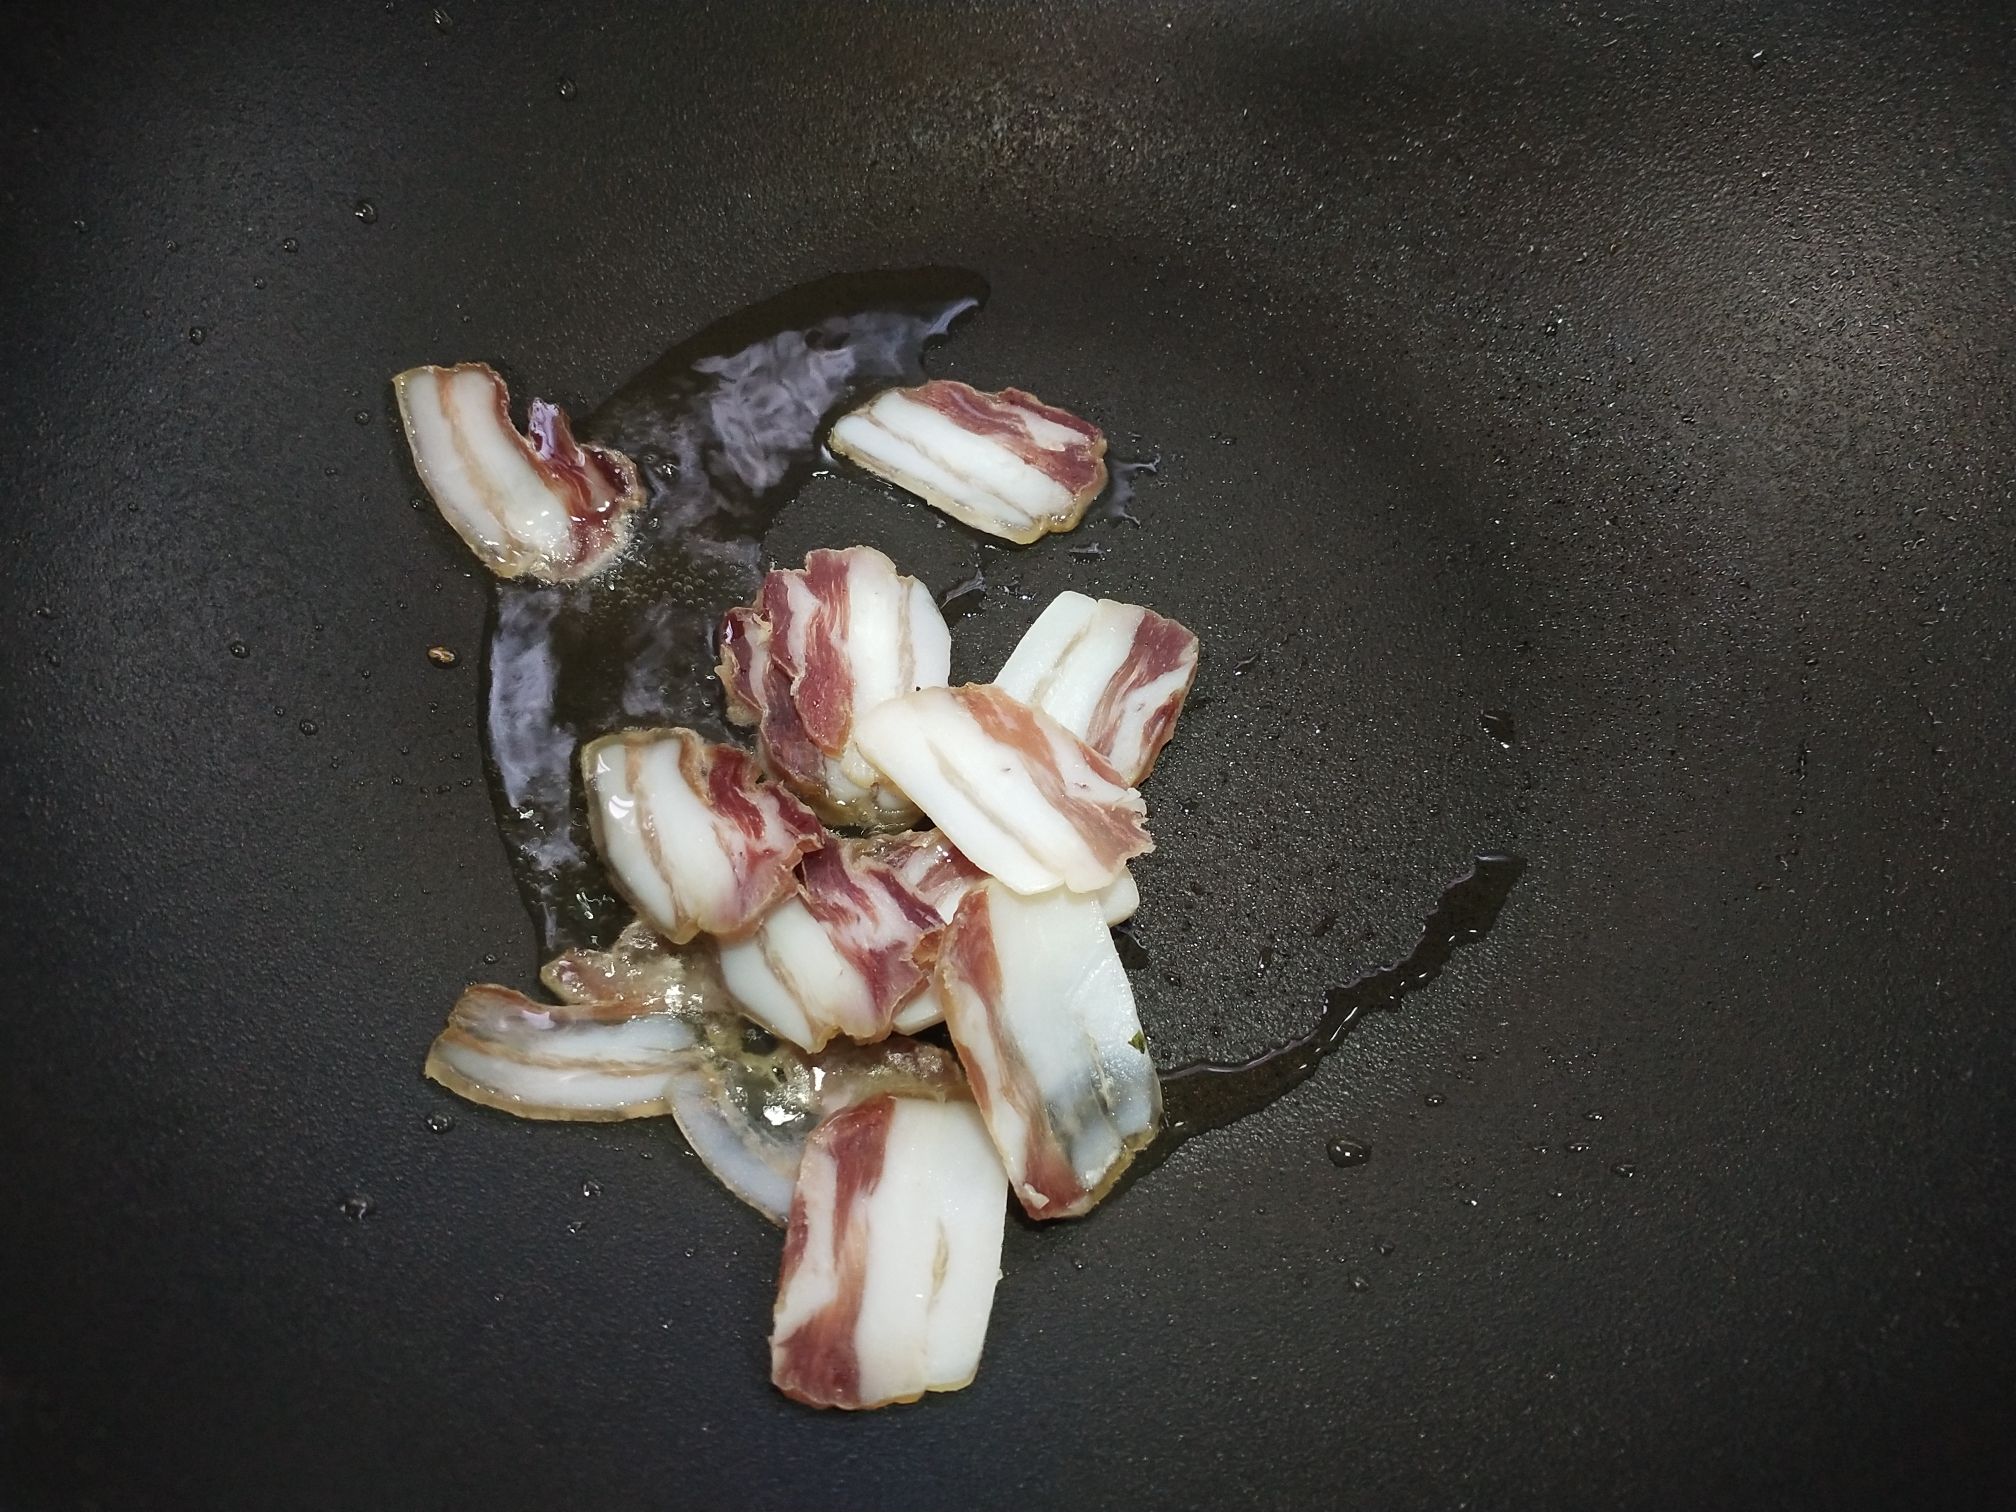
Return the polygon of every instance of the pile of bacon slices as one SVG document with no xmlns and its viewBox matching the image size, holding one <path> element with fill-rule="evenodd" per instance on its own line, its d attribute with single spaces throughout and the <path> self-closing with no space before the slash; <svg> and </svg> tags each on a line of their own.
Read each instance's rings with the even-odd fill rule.
<svg viewBox="0 0 2016 1512">
<path fill-rule="evenodd" d="M 1140 607 L 1064 592 L 1039 616 L 991 684 L 949 687 L 950 632 L 929 592 L 874 549 L 814 550 L 800 569 L 770 571 L 753 603 L 726 613 L 717 668 L 731 722 L 754 729 L 754 755 L 681 728 L 608 731 L 582 748 L 581 772 L 599 855 L 637 917 L 610 949 L 564 951 L 541 972 L 555 1004 L 490 984 L 467 989 L 428 1057 L 427 1074 L 466 1098 L 527 1117 L 599 1120 L 670 1114 L 722 1183 L 787 1230 L 771 1340 L 773 1382 L 789 1396 L 816 1405 L 866 1409 L 965 1386 L 976 1372 L 998 1277 L 1007 1192 L 1038 1220 L 1087 1213 L 1158 1129 L 1160 1088 L 1110 928 L 1135 910 L 1129 860 L 1151 849 L 1139 786 L 1168 740 L 1197 669 L 1198 640 L 1182 626 Z M 643 492 L 629 458 L 575 443 L 563 414 L 535 401 L 526 435 L 512 425 L 504 383 L 486 366 L 414 369 L 394 380 L 418 471 L 446 518 L 498 576 L 578 581 L 618 559 Z M 937 380 L 881 394 L 831 427 L 830 448 L 977 528 L 1021 543 L 1074 527 L 1107 478 L 1100 431 L 1013 388 L 994 395 Z M 910 1037 L 942 1023 L 952 1049 Z"/>
</svg>

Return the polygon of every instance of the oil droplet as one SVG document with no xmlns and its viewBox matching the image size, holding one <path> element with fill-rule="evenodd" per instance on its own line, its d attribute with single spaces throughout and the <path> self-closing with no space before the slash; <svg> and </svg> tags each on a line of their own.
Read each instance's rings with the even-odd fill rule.
<svg viewBox="0 0 2016 1512">
<path fill-rule="evenodd" d="M 249 648 L 246 643 L 241 640 L 234 640 L 229 643 L 228 649 L 231 656 L 237 659 L 246 659 L 249 654 Z"/>
<path fill-rule="evenodd" d="M 53 610 L 48 604 L 38 605 L 34 612 L 37 618 L 45 619 L 45 620 L 53 618 Z"/>
<path fill-rule="evenodd" d="M 1512 713 L 1502 710 L 1484 710 L 1480 716 L 1480 723 L 1487 734 L 1503 749 L 1512 749 L 1517 743 L 1516 725 Z"/>
<path fill-rule="evenodd" d="M 165 249 L 168 253 L 173 254 L 179 250 L 179 245 L 177 241 L 171 238 L 165 242 Z"/>
<path fill-rule="evenodd" d="M 253 288 L 257 291 L 263 291 L 267 286 L 267 280 L 262 276 L 253 278 Z"/>
<path fill-rule="evenodd" d="M 1350 1278 L 1349 1284 L 1352 1291 L 1363 1292 L 1370 1290 L 1370 1283 L 1363 1275 L 1355 1274 Z"/>
<path fill-rule="evenodd" d="M 1584 1117 L 1586 1121 L 1595 1122 L 1602 1122 L 1604 1116 L 1601 1112 L 1592 1110 L 1585 1113 Z"/>
<path fill-rule="evenodd" d="M 560 99 L 566 100 L 574 98 L 576 93 L 576 85 L 571 79 L 563 77 L 557 81 L 557 93 Z"/>
<path fill-rule="evenodd" d="M 1590 1149 L 1590 1145 L 1585 1141 L 1575 1141 L 1568 1143 L 1565 1147 L 1568 1152 L 1577 1154 L 1585 1153 Z"/>
<path fill-rule="evenodd" d="M 206 338 L 206 329 L 200 326 L 191 326 L 187 334 L 188 340 L 195 345 L 201 345 Z"/>
<path fill-rule="evenodd" d="M 581 1197 L 591 1199 L 600 1196 L 602 1189 L 600 1183 L 592 1179 L 583 1181 L 581 1188 Z"/>
<path fill-rule="evenodd" d="M 354 422 L 361 426 L 369 424 L 371 418 L 369 410 L 359 409 L 353 415 Z"/>
<path fill-rule="evenodd" d="M 433 664 L 445 668 L 455 666 L 458 660 L 457 653 L 445 645 L 432 645 L 427 650 L 426 655 Z"/>
<path fill-rule="evenodd" d="M 302 734 L 311 736 L 316 734 L 318 730 L 317 724 L 311 720 L 305 719 L 299 722 L 299 728 Z"/>
<path fill-rule="evenodd" d="M 1431 1107 L 1438 1107 L 1444 1105 L 1445 1099 L 1441 1094 L 1430 1093 L 1424 1096 L 1425 1105 Z"/>
<path fill-rule="evenodd" d="M 353 1193 L 342 1200 L 340 1210 L 344 1216 L 354 1221 L 362 1221 L 374 1210 L 374 1204 L 369 1197 L 360 1193 Z"/>
<path fill-rule="evenodd" d="M 451 29 L 453 25 L 452 18 L 442 9 L 437 7 L 432 10 L 431 16 L 432 22 L 436 29 L 445 33 Z"/>
<path fill-rule="evenodd" d="M 1328 1158 L 1333 1165 L 1342 1168 L 1354 1167 L 1366 1163 L 1370 1154 L 1369 1147 L 1341 1138 L 1333 1138 L 1326 1146 Z"/>
<path fill-rule="evenodd" d="M 367 225 L 375 223 L 378 218 L 378 213 L 372 202 L 367 199 L 359 199 L 352 210 L 355 217 L 359 222 Z"/>
<path fill-rule="evenodd" d="M 1621 1162 L 1611 1166 L 1612 1173 L 1620 1177 L 1628 1178 L 1634 1177 L 1636 1173 L 1634 1164 L 1627 1162 Z"/>
<path fill-rule="evenodd" d="M 1116 949 L 1124 969 L 1131 971 L 1147 969 L 1152 963 L 1149 952 L 1136 937 L 1131 928 L 1124 924 L 1113 931 L 1113 937 Z"/>
<path fill-rule="evenodd" d="M 586 1226 L 586 1221 L 582 1219 L 576 1219 L 567 1223 L 566 1230 L 571 1235 L 579 1235 Z"/>
<path fill-rule="evenodd" d="M 437 1111 L 428 1114 L 425 1119 L 425 1127 L 432 1133 L 443 1134 L 452 1130 L 455 1126 L 455 1119 L 447 1112 Z"/>
<path fill-rule="evenodd" d="M 283 253 L 292 254 L 297 253 L 299 244 L 295 237 L 290 236 L 282 239 L 279 246 Z"/>
<path fill-rule="evenodd" d="M 493 965 L 497 963 L 499 958 L 496 953 L 493 952 L 484 954 L 483 959 L 484 964 L 489 965 Z"/>
</svg>

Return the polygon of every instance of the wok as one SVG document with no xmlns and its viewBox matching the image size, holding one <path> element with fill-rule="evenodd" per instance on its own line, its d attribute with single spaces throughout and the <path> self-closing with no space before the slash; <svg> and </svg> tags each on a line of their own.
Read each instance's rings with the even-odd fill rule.
<svg viewBox="0 0 2016 1512">
<path fill-rule="evenodd" d="M 0 1398 L 9 1507 L 2006 1506 L 2012 1462 L 2010 751 L 2012 36 L 2007 8 L 1928 5 L 1267 4 L 565 7 L 398 0 L 393 6 L 58 7 L 8 19 L 6 397 L 3 937 L 13 999 L 0 1021 Z M 423 1047 L 467 981 L 532 982 L 537 952 L 494 829 L 479 747 L 487 580 L 416 493 L 386 380 L 415 362 L 482 359 L 579 413 L 710 320 L 826 274 L 929 264 L 974 270 L 991 296 L 929 359 L 934 372 L 1028 387 L 1105 424 L 1119 456 L 1160 460 L 1127 521 L 1003 554 L 856 478 L 815 476 L 768 530 L 771 557 L 866 540 L 939 588 L 987 572 L 954 669 L 984 673 L 1051 594 L 1071 586 L 1151 604 L 1200 632 L 1206 671 L 1149 792 L 1160 850 L 1143 865 L 1135 988 L 1160 1063 L 1239 1059 L 1302 1033 L 1332 990 L 1404 955 L 1444 887 L 1486 850 L 1525 860 L 1493 930 L 1268 1107 L 1181 1145 L 1086 1222 L 1011 1226 L 985 1366 L 971 1390 L 861 1419 L 799 1410 L 766 1385 L 762 1342 L 779 1244 L 654 1121 L 595 1129 L 527 1124 L 457 1103 L 418 1076 Z"/>
</svg>

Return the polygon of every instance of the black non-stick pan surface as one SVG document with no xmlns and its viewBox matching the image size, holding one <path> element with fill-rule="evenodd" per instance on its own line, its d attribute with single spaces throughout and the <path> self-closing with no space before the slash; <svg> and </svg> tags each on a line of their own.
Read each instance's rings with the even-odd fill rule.
<svg viewBox="0 0 2016 1512">
<path fill-rule="evenodd" d="M 1282 4 L 534 6 L 53 6 L 6 22 L 0 941 L 9 992 L 0 1020 L 0 1504 L 26 1508 L 1684 1507 L 2009 1505 L 2012 1465 L 2010 732 L 2016 259 L 2010 11 L 1995 5 Z M 1329 990 L 1394 960 L 1479 851 L 1525 858 L 1496 927 L 1267 1110 L 1185 1143 L 1087 1221 L 1010 1227 L 985 1365 L 971 1390 L 863 1418 L 803 1411 L 770 1390 L 763 1344 L 780 1240 L 686 1155 L 672 1125 L 538 1126 L 462 1104 L 420 1077 L 422 1052 L 465 982 L 532 984 L 538 955 L 494 829 L 479 740 L 487 580 L 419 494 L 390 411 L 389 375 L 416 362 L 482 359 L 581 412 L 710 320 L 824 274 L 925 264 L 973 270 L 991 296 L 929 359 L 935 372 L 1031 388 L 1104 424 L 1120 457 L 1161 459 L 1126 520 L 1010 554 L 852 477 L 814 477 L 767 535 L 772 558 L 866 540 L 942 589 L 984 570 L 990 589 L 960 626 L 960 671 L 983 677 L 1047 598 L 1067 586 L 1145 602 L 1194 626 L 1207 648 L 1198 697 L 1156 776 L 1133 985 L 1162 1063 L 1251 1055 L 1306 1028 Z"/>
</svg>

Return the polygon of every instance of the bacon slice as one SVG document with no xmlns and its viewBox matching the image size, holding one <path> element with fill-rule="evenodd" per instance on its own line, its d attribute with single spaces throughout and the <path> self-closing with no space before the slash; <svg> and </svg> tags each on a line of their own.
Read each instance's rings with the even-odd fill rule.
<svg viewBox="0 0 2016 1512">
<path fill-rule="evenodd" d="M 787 1232 L 771 1336 L 772 1381 L 785 1395 L 812 1406 L 863 1409 L 916 1400 L 926 1392 L 957 1390 L 970 1383 L 977 1371 L 1000 1269 L 1007 1180 L 971 1101 L 879 1096 L 833 1116 L 813 1134 L 804 1154 Z"/>
<path fill-rule="evenodd" d="M 871 826 L 905 825 L 915 821 L 918 811 L 863 758 L 850 740 L 855 716 L 892 697 L 947 681 L 951 636 L 929 590 L 870 547 L 814 551 L 802 568 L 768 573 L 754 606 L 730 611 L 723 624 L 718 668 L 732 721 L 757 727 L 760 754 L 767 768 L 830 822 Z"/>
<path fill-rule="evenodd" d="M 895 838 L 908 843 L 908 852 L 898 860 L 898 871 L 919 888 L 932 884 L 916 880 L 919 871 L 937 884 L 928 896 L 948 924 L 968 891 L 986 877 L 934 831 L 922 831 Z M 892 1019 L 893 1030 L 911 1036 L 944 1021 L 943 1001 L 933 976 L 916 995 L 902 1005 Z M 1099 900 L 1103 920 L 1110 926 L 1124 922 L 1138 910 L 1140 893 L 1130 871 L 1125 871 L 1110 885 L 1093 896 Z"/>
<path fill-rule="evenodd" d="M 681 1054 L 697 1042 L 690 1020 L 664 1002 L 646 997 L 624 997 L 564 1006 L 541 1004 L 510 988 L 482 983 L 464 990 L 428 1054 L 425 1074 L 467 1100 L 529 1118 L 607 1122 L 671 1112 L 669 1078 Z"/>
<path fill-rule="evenodd" d="M 1025 634 L 995 680 L 997 686 L 1056 720 L 1101 754 L 1130 786 L 1143 782 L 1170 736 L 1197 672 L 1198 639 L 1182 625 L 1141 607 L 1067 591 L 1058 595 Z"/>
<path fill-rule="evenodd" d="M 633 924 L 609 951 L 571 950 L 549 962 L 541 976 L 564 1004 L 541 1004 L 511 989 L 487 984 L 466 989 L 427 1057 L 426 1074 L 466 1099 L 526 1118 L 605 1121 L 670 1114 L 710 1172 L 737 1196 L 780 1225 L 786 1220 L 806 1139 L 821 1120 L 866 1098 L 887 1093 L 930 1097 L 966 1095 L 956 1057 L 937 1047 L 895 1035 L 870 1048 L 839 1044 L 814 1057 L 754 1033 L 727 1000 L 709 953 L 673 951 L 645 925 Z"/>
<path fill-rule="evenodd" d="M 1060 725 L 997 688 L 972 684 L 961 688 L 926 689 L 886 702 L 857 721 L 856 739 L 863 753 L 906 792 L 969 860 L 1020 893 L 1038 893 L 1062 887 L 1093 893 L 1116 881 L 1129 859 L 1153 849 L 1143 822 L 1145 811 L 1139 794 L 1122 782 L 1107 761 Z"/>
<path fill-rule="evenodd" d="M 930 953 L 945 921 L 937 909 L 881 858 L 877 841 L 841 839 L 804 858 L 797 894 L 776 905 L 745 940 L 722 943 L 720 957 L 724 981 L 742 1008 L 771 1031 L 810 1051 L 820 1049 L 836 1032 L 862 1042 L 884 1038 L 899 1007 L 924 988 Z"/>
<path fill-rule="evenodd" d="M 644 499 L 636 466 L 619 451 L 576 443 L 564 412 L 537 398 L 529 404 L 527 436 L 512 425 L 505 381 L 486 364 L 470 363 L 451 367 L 423 366 L 399 374 L 392 381 L 417 472 L 444 517 L 490 571 L 505 579 L 526 575 L 548 581 L 576 580 L 595 573 L 618 553 L 627 539 L 632 513 Z"/>
<path fill-rule="evenodd" d="M 1068 1217 L 1088 1212 L 1156 1131 L 1161 1115 L 1161 1096 L 1127 978 L 1096 900 L 1060 892 L 1026 898 L 990 881 L 975 888 L 961 905 L 941 945 L 937 971 L 947 1024 L 981 1111 L 1020 1201 L 1032 1218 Z"/>
<path fill-rule="evenodd" d="M 835 423 L 828 438 L 832 451 L 920 496 L 927 504 L 981 531 L 1022 544 L 1075 527 L 1107 481 L 1106 440 L 1097 427 L 1013 387 L 990 395 L 957 381 L 938 379 L 913 388 L 887 390 Z"/>
<path fill-rule="evenodd" d="M 673 943 L 685 943 L 701 932 L 730 937 L 745 932 L 794 885 L 793 869 L 801 855 L 822 845 L 825 833 L 815 817 L 783 787 L 762 783 L 755 761 L 734 747 L 710 744 L 688 728 L 609 734 L 586 745 L 581 757 L 596 844 L 616 885 L 649 923 Z"/>
</svg>

